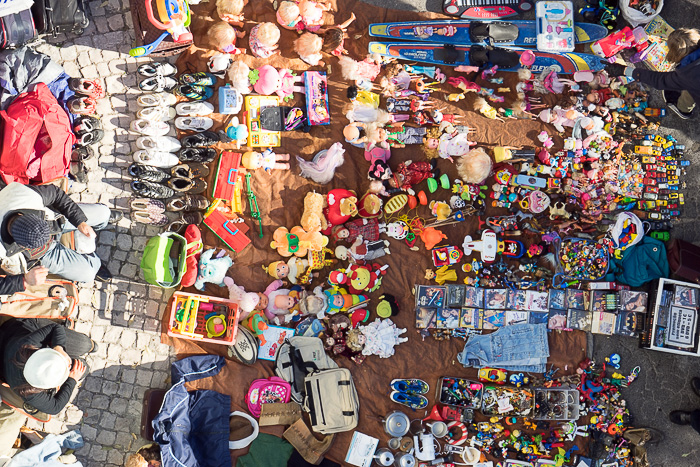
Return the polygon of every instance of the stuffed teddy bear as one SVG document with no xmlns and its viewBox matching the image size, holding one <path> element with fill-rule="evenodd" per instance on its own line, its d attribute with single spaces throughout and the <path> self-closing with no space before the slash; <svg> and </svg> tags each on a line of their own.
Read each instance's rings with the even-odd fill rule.
<svg viewBox="0 0 700 467">
<path fill-rule="evenodd" d="M 357 202 L 358 200 L 355 192 L 347 189 L 339 188 L 330 191 L 327 195 L 327 205 L 323 211 L 330 226 L 344 224 L 352 217 L 358 214 Z"/>
<path fill-rule="evenodd" d="M 246 292 L 244 288 L 235 284 L 234 280 L 230 277 L 226 276 L 223 281 L 229 291 L 229 300 L 231 300 L 238 304 L 241 311 L 239 317 L 239 321 L 246 319 L 250 313 L 257 308 L 260 302 L 260 297 L 257 293 L 251 292 Z"/>
<path fill-rule="evenodd" d="M 210 249 L 202 253 L 198 264 L 199 272 L 194 285 L 200 291 L 204 290 L 205 284 L 208 282 L 221 286 L 225 286 L 224 279 L 228 270 L 234 263 L 232 259 L 226 255 L 222 249 L 219 257 L 213 258 L 212 257 L 216 249 Z"/>
<path fill-rule="evenodd" d="M 323 211 L 325 202 L 325 198 L 321 193 L 310 192 L 306 194 L 304 201 L 304 210 L 300 223 L 302 228 L 307 232 L 316 232 L 326 230 L 328 226 Z"/>
<path fill-rule="evenodd" d="M 319 232 L 306 232 L 301 226 L 294 226 L 291 231 L 284 227 L 277 228 L 273 234 L 273 240 L 270 245 L 275 250 L 283 257 L 290 257 L 293 255 L 299 257 L 306 257 L 309 251 L 321 251 L 328 243 L 328 238 Z"/>
</svg>

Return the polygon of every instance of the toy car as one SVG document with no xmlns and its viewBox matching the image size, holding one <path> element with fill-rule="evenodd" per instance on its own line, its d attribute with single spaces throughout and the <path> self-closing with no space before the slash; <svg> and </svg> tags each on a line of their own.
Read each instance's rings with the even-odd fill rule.
<svg viewBox="0 0 700 467">
<path fill-rule="evenodd" d="M 478 381 L 493 383 L 501 385 L 507 383 L 507 375 L 505 371 L 500 369 L 490 368 L 481 368 L 478 372 Z"/>
</svg>

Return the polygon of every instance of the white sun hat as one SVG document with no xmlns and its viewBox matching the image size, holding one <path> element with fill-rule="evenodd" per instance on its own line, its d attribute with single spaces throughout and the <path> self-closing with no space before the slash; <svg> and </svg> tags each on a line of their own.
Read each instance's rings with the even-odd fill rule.
<svg viewBox="0 0 700 467">
<path fill-rule="evenodd" d="M 33 387 L 40 389 L 50 389 L 59 387 L 66 381 L 70 372 L 70 364 L 64 355 L 55 350 L 48 348 L 44 348 L 38 350 L 31 355 L 25 364 L 23 371 L 24 379 Z"/>
</svg>

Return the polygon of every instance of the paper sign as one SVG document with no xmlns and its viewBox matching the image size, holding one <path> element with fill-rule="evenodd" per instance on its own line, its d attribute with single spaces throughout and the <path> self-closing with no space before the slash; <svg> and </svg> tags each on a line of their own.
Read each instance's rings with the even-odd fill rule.
<svg viewBox="0 0 700 467">
<path fill-rule="evenodd" d="M 696 323 L 697 314 L 695 309 L 672 306 L 671 309 L 668 322 L 667 339 L 666 344 L 681 347 L 692 347 L 695 339 Z"/>
<path fill-rule="evenodd" d="M 379 440 L 378 439 L 359 432 L 354 432 L 345 460 L 346 463 L 360 467 L 369 467 L 372 463 L 374 454 L 378 445 Z"/>
</svg>

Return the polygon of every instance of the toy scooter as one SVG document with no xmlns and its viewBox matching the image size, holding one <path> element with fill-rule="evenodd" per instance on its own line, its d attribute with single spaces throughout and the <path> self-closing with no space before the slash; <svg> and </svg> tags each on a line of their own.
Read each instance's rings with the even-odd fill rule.
<svg viewBox="0 0 700 467">
<path fill-rule="evenodd" d="M 155 18 L 152 6 L 152 0 L 145 0 L 145 6 L 147 15 L 150 22 L 157 28 L 165 31 L 156 40 L 149 44 L 131 49 L 129 55 L 133 57 L 139 57 L 148 55 L 166 38 L 171 35 L 174 42 L 185 42 L 192 41 L 193 37 L 192 33 L 188 30 L 191 20 L 191 13 L 188 5 L 187 0 L 156 0 L 160 20 Z"/>
</svg>

